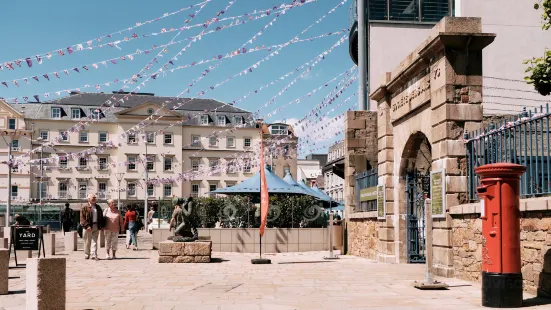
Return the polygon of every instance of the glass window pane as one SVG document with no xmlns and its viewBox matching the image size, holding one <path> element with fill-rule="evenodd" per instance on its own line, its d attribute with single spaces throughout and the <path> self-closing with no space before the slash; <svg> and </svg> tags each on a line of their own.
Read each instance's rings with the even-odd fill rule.
<svg viewBox="0 0 551 310">
<path fill-rule="evenodd" d="M 390 0 L 390 20 L 407 21 L 419 21 L 419 5 L 418 0 Z"/>
<path fill-rule="evenodd" d="M 369 5 L 369 19 L 372 20 L 386 20 L 388 19 L 387 10 L 387 0 L 370 0 L 368 1 Z"/>
<path fill-rule="evenodd" d="M 437 22 L 441 20 L 445 16 L 449 16 L 449 0 L 421 0 L 422 20 L 424 22 Z"/>
</svg>

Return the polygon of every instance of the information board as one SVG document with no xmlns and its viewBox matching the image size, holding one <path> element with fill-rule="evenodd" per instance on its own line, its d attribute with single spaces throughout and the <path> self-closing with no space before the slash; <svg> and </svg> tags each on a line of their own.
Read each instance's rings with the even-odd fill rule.
<svg viewBox="0 0 551 310">
<path fill-rule="evenodd" d="M 430 183 L 431 191 L 432 206 L 431 209 L 432 213 L 432 217 L 439 218 L 444 217 L 446 212 L 445 199 L 445 173 L 444 169 L 440 170 L 431 172 L 431 185 Z"/>
<path fill-rule="evenodd" d="M 35 227 L 16 227 L 15 232 L 15 250 L 38 250 L 39 248 L 40 232 L 39 228 Z"/>
<path fill-rule="evenodd" d="M 385 219 L 386 213 L 385 189 L 384 185 L 383 184 L 382 186 L 377 186 L 377 218 L 380 219 Z"/>
<path fill-rule="evenodd" d="M 377 200 L 377 186 L 373 186 L 375 187 L 371 187 L 363 189 L 360 190 L 360 202 L 370 201 L 375 200 Z"/>
</svg>

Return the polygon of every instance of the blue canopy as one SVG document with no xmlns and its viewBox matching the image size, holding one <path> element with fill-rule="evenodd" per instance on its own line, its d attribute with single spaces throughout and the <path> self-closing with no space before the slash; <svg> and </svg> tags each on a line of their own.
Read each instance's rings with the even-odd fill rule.
<svg viewBox="0 0 551 310">
<path fill-rule="evenodd" d="M 328 202 L 330 201 L 330 199 L 321 195 L 308 186 L 301 180 L 302 181 L 298 182 L 299 186 L 306 190 L 307 191 L 313 196 L 320 200 Z"/>
<path fill-rule="evenodd" d="M 295 194 L 314 195 L 309 192 L 299 187 L 295 187 L 289 184 L 279 177 L 271 172 L 267 167 L 264 167 L 266 176 L 266 180 L 269 194 Z M 251 177 L 232 187 L 221 188 L 209 193 L 228 194 L 255 194 L 259 195 L 260 191 L 260 171 Z"/>
<path fill-rule="evenodd" d="M 305 195 L 313 196 L 314 198 L 323 200 L 322 197 L 315 192 L 310 188 L 304 184 L 304 187 L 295 180 L 293 178 L 289 172 L 288 171 L 283 179 L 283 180 L 293 187 L 294 188 L 299 189 L 304 192 Z"/>
<path fill-rule="evenodd" d="M 318 194 L 326 199 L 326 201 L 331 201 L 332 199 L 331 197 L 317 187 L 317 185 L 316 185 L 311 189 L 315 192 L 318 193 Z"/>
</svg>

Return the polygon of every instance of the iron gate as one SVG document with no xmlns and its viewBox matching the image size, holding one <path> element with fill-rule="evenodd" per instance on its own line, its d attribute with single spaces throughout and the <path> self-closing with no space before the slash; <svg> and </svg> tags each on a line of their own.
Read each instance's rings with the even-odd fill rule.
<svg viewBox="0 0 551 310">
<path fill-rule="evenodd" d="M 424 200 L 430 197 L 430 172 L 424 173 L 424 174 L 417 170 L 406 173 L 406 217 L 407 259 L 408 263 L 425 263 L 425 231 Z"/>
</svg>

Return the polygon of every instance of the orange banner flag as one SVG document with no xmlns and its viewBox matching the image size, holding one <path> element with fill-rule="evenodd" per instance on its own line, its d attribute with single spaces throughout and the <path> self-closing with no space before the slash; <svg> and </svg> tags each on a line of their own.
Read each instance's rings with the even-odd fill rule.
<svg viewBox="0 0 551 310">
<path fill-rule="evenodd" d="M 261 210 L 260 215 L 261 213 L 260 235 L 262 238 L 267 222 L 268 213 L 269 207 L 269 196 L 267 184 L 266 179 L 265 167 L 264 158 L 264 153 L 263 134 L 261 130 L 261 136 L 260 159 L 260 194 L 261 202 L 260 206 Z"/>
</svg>

